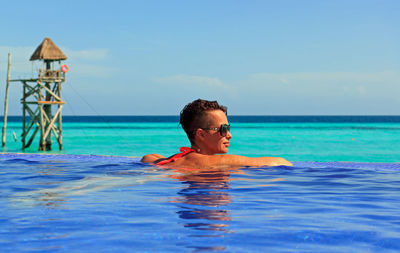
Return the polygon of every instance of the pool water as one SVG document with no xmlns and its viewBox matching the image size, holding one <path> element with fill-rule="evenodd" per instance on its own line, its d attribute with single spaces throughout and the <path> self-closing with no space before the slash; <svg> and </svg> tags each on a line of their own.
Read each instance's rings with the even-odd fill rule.
<svg viewBox="0 0 400 253">
<path fill-rule="evenodd" d="M 400 163 L 337 163 L 295 162 L 293 167 L 271 167 L 231 169 L 213 169 L 198 171 L 158 168 L 140 163 L 137 158 L 106 156 L 15 154 L 0 154 L 0 204 L 2 212 L 0 219 L 0 252 L 97 252 L 187 252 L 210 251 L 223 252 L 398 252 L 400 248 Z"/>
</svg>

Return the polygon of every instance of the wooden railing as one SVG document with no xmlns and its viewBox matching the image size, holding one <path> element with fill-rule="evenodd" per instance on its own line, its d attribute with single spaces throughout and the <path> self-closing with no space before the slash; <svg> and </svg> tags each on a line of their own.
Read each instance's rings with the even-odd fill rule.
<svg viewBox="0 0 400 253">
<path fill-rule="evenodd" d="M 40 71 L 39 69 L 39 79 L 48 80 L 64 80 L 65 78 L 65 73 L 60 70 L 45 70 L 41 69 Z"/>
</svg>

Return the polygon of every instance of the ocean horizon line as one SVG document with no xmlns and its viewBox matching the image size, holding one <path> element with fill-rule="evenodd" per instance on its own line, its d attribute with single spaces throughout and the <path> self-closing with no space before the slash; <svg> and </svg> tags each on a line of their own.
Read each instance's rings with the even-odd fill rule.
<svg viewBox="0 0 400 253">
<path fill-rule="evenodd" d="M 400 123 L 400 115 L 227 115 L 230 122 L 237 123 Z M 78 115 L 63 115 L 63 122 L 70 123 L 142 123 L 170 123 L 179 122 L 179 115 Z M 22 116 L 15 115 L 11 115 L 7 117 L 7 122 L 22 122 Z M 0 122 L 3 122 L 4 117 L 1 117 Z"/>
</svg>

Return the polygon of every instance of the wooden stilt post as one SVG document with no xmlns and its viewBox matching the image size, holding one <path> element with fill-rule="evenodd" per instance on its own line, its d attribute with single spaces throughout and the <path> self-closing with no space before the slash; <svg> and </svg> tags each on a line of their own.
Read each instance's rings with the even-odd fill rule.
<svg viewBox="0 0 400 253">
<path fill-rule="evenodd" d="M 29 106 L 25 103 L 26 101 L 26 96 L 27 98 L 26 90 L 26 86 L 27 86 L 25 82 L 23 82 L 23 96 L 22 100 L 23 114 L 22 122 L 23 126 L 22 141 L 22 148 L 24 149 L 26 148 L 25 141 L 27 133 L 26 124 L 26 106 Z M 29 132 L 29 129 L 28 130 Z"/>
<path fill-rule="evenodd" d="M 40 136 L 39 151 L 45 151 L 45 141 L 44 137 L 45 129 L 44 123 L 45 125 L 44 113 L 45 113 L 43 109 L 43 105 L 38 105 L 40 109 Z"/>
<path fill-rule="evenodd" d="M 58 123 L 59 135 L 58 140 L 59 146 L 59 150 L 61 150 L 63 149 L 62 134 L 62 114 L 61 110 L 62 106 L 63 105 L 59 104 L 58 107 L 60 111 L 58 118 Z M 61 99 L 61 83 L 58 83 L 58 95 Z"/>
<path fill-rule="evenodd" d="M 10 76 L 11 58 L 11 53 L 9 53 L 8 56 L 8 63 L 7 74 L 6 91 L 5 95 L 4 112 L 3 130 L 2 135 L 2 146 L 5 147 L 6 145 L 6 131 L 7 123 L 8 105 L 8 100 L 9 88 Z"/>
<path fill-rule="evenodd" d="M 46 136 L 44 136 L 45 146 L 45 150 L 51 151 L 52 139 L 52 135 L 51 131 L 47 132 L 47 129 L 50 129 L 51 125 L 51 123 L 50 121 L 46 121 L 45 125 L 44 123 L 44 127 L 45 131 L 49 134 Z M 47 119 L 51 119 L 52 117 L 52 111 L 51 104 L 44 104 L 43 107 L 45 113 L 47 117 Z M 47 88 L 45 94 L 45 101 L 51 101 L 52 95 L 49 91 L 51 90 L 51 85 L 50 83 L 46 83 L 45 86 Z M 46 66 L 46 70 L 44 71 L 48 71 L 51 70 L 51 62 L 45 60 Z"/>
</svg>

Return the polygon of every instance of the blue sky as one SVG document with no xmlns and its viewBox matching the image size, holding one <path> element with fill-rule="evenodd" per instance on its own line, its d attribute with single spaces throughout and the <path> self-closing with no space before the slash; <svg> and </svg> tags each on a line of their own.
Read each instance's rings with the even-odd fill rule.
<svg viewBox="0 0 400 253">
<path fill-rule="evenodd" d="M 377 1 L 364 0 L 328 1 L 315 0 L 249 1 L 150 1 L 10 1 L 3 3 L 0 18 L 0 93 L 3 100 L 4 96 L 8 52 L 12 53 L 12 78 L 34 77 L 41 64 L 29 62 L 30 56 L 45 37 L 50 37 L 68 56 L 66 63 L 69 67 L 63 95 L 67 103 L 62 111 L 67 115 L 177 115 L 185 104 L 197 98 L 216 100 L 229 107 L 229 113 L 235 115 L 400 115 L 400 1 L 381 0 Z M 16 83 L 11 86 L 9 114 L 20 115 L 21 85 Z"/>
</svg>

